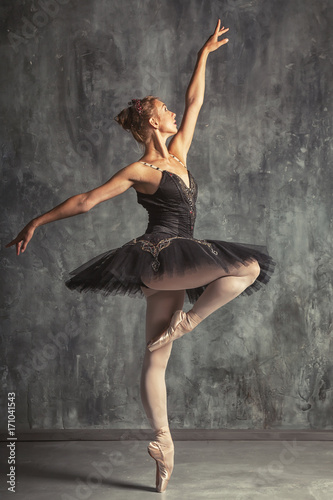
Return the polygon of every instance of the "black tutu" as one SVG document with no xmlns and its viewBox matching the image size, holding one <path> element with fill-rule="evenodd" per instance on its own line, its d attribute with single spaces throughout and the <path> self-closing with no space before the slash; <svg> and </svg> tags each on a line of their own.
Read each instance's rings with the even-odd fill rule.
<svg viewBox="0 0 333 500">
<path fill-rule="evenodd" d="M 197 186 L 193 176 L 189 173 L 189 188 L 180 177 L 164 170 L 158 190 L 152 195 L 137 193 L 139 203 L 147 209 L 149 217 L 149 224 L 145 234 L 126 243 L 122 247 L 110 250 L 93 258 L 70 273 L 71 278 L 66 281 L 66 286 L 71 290 L 100 292 L 106 295 L 116 295 L 143 296 L 141 288 L 144 284 L 142 278 L 146 281 L 158 276 L 180 276 L 189 270 L 199 270 L 208 265 L 218 267 L 228 272 L 231 267 L 246 264 L 254 260 L 258 261 L 261 271 L 255 282 L 240 295 L 249 295 L 258 290 L 268 282 L 274 270 L 275 263 L 264 246 L 252 245 L 215 240 L 201 240 L 193 238 L 193 232 L 195 217 L 195 203 L 197 195 Z M 189 301 L 193 304 L 205 290 L 205 286 L 186 290 Z"/>
<path fill-rule="evenodd" d="M 199 270 L 204 265 L 208 264 L 218 266 L 228 272 L 230 267 L 247 263 L 251 259 L 256 259 L 260 265 L 261 271 L 256 281 L 240 295 L 249 295 L 258 290 L 269 281 L 274 269 L 275 264 L 264 247 L 252 245 L 250 246 L 222 241 L 210 240 L 197 240 L 186 238 L 167 238 L 161 233 L 155 233 L 154 235 L 146 234 L 116 249 L 110 250 L 92 259 L 70 273 L 72 277 L 66 282 L 68 288 L 83 291 L 100 291 L 105 295 L 126 294 L 130 296 L 143 296 L 141 277 L 151 278 L 165 274 L 169 276 L 181 275 L 188 270 Z M 203 292 L 206 286 L 186 290 L 189 301 L 193 304 Z"/>
</svg>

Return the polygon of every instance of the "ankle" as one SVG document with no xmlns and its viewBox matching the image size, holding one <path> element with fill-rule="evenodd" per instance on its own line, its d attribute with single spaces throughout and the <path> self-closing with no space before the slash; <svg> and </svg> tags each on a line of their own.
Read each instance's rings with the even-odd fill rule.
<svg viewBox="0 0 333 500">
<path fill-rule="evenodd" d="M 155 436 L 164 436 L 171 435 L 169 426 L 167 425 L 154 430 L 155 434 Z"/>
<path fill-rule="evenodd" d="M 171 442 L 172 442 L 172 438 L 169 426 L 164 426 L 155 431 L 155 440 L 161 443 L 168 444 Z"/>
<path fill-rule="evenodd" d="M 189 328 L 194 329 L 203 319 L 195 312 L 191 308 L 186 314 L 186 321 L 189 327 Z"/>
</svg>

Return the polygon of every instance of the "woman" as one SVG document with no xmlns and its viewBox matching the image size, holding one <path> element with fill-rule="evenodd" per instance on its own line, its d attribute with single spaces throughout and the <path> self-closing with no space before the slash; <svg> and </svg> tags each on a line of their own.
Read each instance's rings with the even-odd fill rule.
<svg viewBox="0 0 333 500">
<path fill-rule="evenodd" d="M 173 341 L 191 330 L 214 311 L 242 293 L 250 294 L 268 281 L 275 263 L 266 253 L 264 247 L 248 246 L 227 242 L 211 240 L 194 240 L 193 235 L 197 189 L 196 182 L 186 166 L 186 159 L 204 96 L 206 60 L 209 54 L 227 43 L 228 39 L 218 39 L 229 30 L 221 26 L 220 19 L 213 34 L 199 51 L 196 65 L 186 93 L 184 116 L 178 131 L 174 113 L 168 110 L 165 104 L 155 97 L 149 96 L 143 99 L 133 99 L 128 108 L 119 113 L 116 119 L 123 128 L 131 131 L 135 139 L 146 147 L 142 158 L 117 172 L 108 182 L 97 188 L 70 198 L 50 211 L 32 220 L 7 247 L 15 244 L 17 255 L 24 252 L 36 228 L 47 223 L 86 212 L 99 203 L 115 197 L 132 187 L 136 190 L 139 203 L 148 211 L 149 223 L 145 234 L 127 243 L 120 248 L 109 251 L 94 258 L 71 273 L 72 277 L 65 284 L 71 289 L 101 291 L 106 294 L 144 295 L 147 301 L 146 324 L 147 347 L 144 359 L 141 378 L 141 395 L 144 408 L 151 425 L 155 432 L 155 440 L 148 445 L 148 452 L 156 460 L 156 489 L 160 492 L 165 490 L 173 469 L 174 447 L 168 424 L 165 373 Z M 186 292 L 193 308 L 186 313 L 182 311 Z M 166 140 L 173 136 L 170 145 L 166 147 Z"/>
</svg>

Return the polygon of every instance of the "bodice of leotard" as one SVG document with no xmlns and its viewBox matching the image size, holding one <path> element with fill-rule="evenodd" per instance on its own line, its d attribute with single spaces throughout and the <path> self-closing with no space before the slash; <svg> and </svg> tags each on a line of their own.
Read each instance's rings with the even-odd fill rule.
<svg viewBox="0 0 333 500">
<path fill-rule="evenodd" d="M 144 194 L 137 191 L 137 201 L 148 211 L 148 225 L 146 233 L 161 232 L 166 233 L 172 236 L 192 237 L 193 233 L 196 214 L 197 185 L 191 173 L 187 171 L 189 175 L 189 188 L 185 183 L 182 178 L 177 175 L 166 170 L 162 170 L 152 165 L 144 163 L 162 172 L 160 184 L 157 190 L 154 194 Z"/>
</svg>

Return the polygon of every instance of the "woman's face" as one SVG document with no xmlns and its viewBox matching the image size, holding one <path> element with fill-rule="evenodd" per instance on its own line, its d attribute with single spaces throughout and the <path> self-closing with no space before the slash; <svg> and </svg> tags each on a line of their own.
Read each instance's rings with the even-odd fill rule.
<svg viewBox="0 0 333 500">
<path fill-rule="evenodd" d="M 159 123 L 159 131 L 162 133 L 166 133 L 172 135 L 177 134 L 177 126 L 175 118 L 176 114 L 170 111 L 167 107 L 163 102 L 158 100 L 155 104 L 155 108 L 156 110 Z"/>
</svg>

